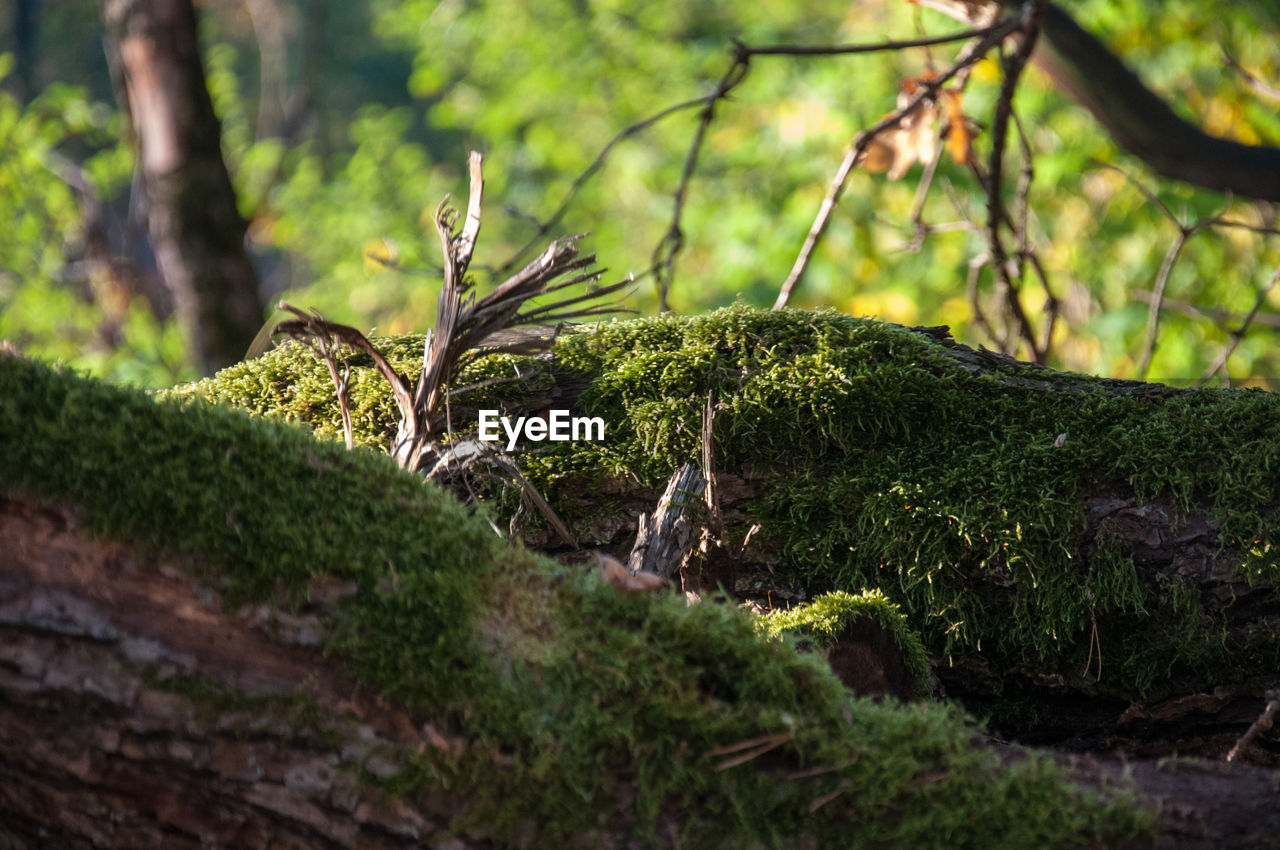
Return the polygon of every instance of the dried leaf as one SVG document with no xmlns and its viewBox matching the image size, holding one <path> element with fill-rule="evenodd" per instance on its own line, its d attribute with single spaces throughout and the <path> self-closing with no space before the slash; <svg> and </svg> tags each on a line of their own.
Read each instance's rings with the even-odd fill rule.
<svg viewBox="0 0 1280 850">
<path fill-rule="evenodd" d="M 936 139 L 934 128 L 939 114 L 936 104 L 930 100 L 924 100 L 904 116 L 899 126 L 900 151 L 905 150 L 905 157 L 901 153 L 896 169 L 889 171 L 890 179 L 899 179 L 916 161 L 925 162 L 931 161 L 935 155 Z M 910 78 L 905 81 L 898 98 L 898 109 L 904 109 L 917 95 L 920 79 L 933 76 L 928 74 L 918 78 Z"/>
<path fill-rule="evenodd" d="M 886 173 L 891 180 L 901 179 L 915 163 L 932 161 L 936 150 L 936 133 L 934 128 L 939 115 L 936 103 L 926 99 L 917 104 L 904 115 L 897 126 L 881 133 L 867 143 L 858 163 L 869 173 Z M 922 83 L 933 79 L 932 72 L 904 79 L 897 101 L 899 111 L 908 107 L 918 94 Z"/>
<path fill-rule="evenodd" d="M 878 174 L 888 171 L 894 167 L 897 155 L 896 146 L 890 144 L 886 139 L 891 133 L 884 133 L 870 141 L 864 150 L 862 157 L 859 162 L 868 173 Z"/>
<path fill-rule="evenodd" d="M 948 126 L 946 143 L 949 154 L 959 164 L 966 164 L 973 160 L 972 135 L 970 128 L 971 121 L 964 113 L 962 107 L 962 91 L 950 89 L 942 91 L 943 101 L 946 112 Z"/>
</svg>

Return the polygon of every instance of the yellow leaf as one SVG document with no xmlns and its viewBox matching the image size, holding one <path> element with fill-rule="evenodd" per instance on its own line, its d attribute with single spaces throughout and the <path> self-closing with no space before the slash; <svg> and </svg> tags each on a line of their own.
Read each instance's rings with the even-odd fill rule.
<svg viewBox="0 0 1280 850">
<path fill-rule="evenodd" d="M 384 237 L 369 240 L 364 243 L 362 251 L 364 260 L 364 264 L 367 269 L 380 270 L 397 265 L 399 260 L 399 252 L 397 243 L 392 239 Z"/>
<path fill-rule="evenodd" d="M 969 120 L 962 110 L 962 93 L 957 90 L 946 90 L 942 92 L 946 111 L 948 127 L 947 134 L 947 149 L 952 158 L 959 164 L 966 164 L 971 161 L 974 155 L 972 147 L 972 135 L 969 129 Z"/>
</svg>

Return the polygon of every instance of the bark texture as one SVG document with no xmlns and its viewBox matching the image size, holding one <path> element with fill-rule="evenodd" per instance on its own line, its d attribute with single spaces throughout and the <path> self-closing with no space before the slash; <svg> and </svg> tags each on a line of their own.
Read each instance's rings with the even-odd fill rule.
<svg viewBox="0 0 1280 850">
<path fill-rule="evenodd" d="M 138 167 L 145 196 L 149 231 L 160 272 L 174 296 L 177 312 L 189 336 L 193 361 L 204 375 L 242 359 L 263 320 L 264 310 L 256 271 L 245 248 L 246 223 L 240 213 L 220 146 L 221 126 L 210 99 L 201 62 L 195 11 L 190 0 L 101 0 L 112 64 L 120 70 L 139 149 Z"/>
<path fill-rule="evenodd" d="M 89 540 L 74 511 L 9 496 L 0 505 L 0 703 L 0 842 L 10 848 L 372 848 L 427 847 L 454 850 L 500 846 L 478 826 L 470 834 L 450 832 L 446 825 L 465 803 L 443 790 L 412 806 L 359 780 L 356 774 L 394 770 L 392 760 L 380 761 L 380 747 L 450 747 L 430 723 L 378 698 L 358 696 L 343 673 L 311 650 L 318 626 L 305 616 L 289 618 L 254 607 L 227 616 L 217 595 L 171 566 L 148 563 L 125 544 Z M 1148 763 L 1062 754 L 1058 759 L 1083 787 L 1134 786 L 1161 808 L 1159 848 L 1254 848 L 1279 846 L 1275 778 L 1259 767 L 1190 761 Z M 219 692 L 183 693 L 179 684 L 191 675 L 216 683 Z M 624 830 L 615 840 L 599 833 L 580 846 L 627 847 Z M 305 719 L 289 707 L 302 694 L 315 712 Z M 1024 759 L 1022 752 L 993 744 L 1010 764 Z M 853 641 L 863 651 L 876 651 L 867 641 Z"/>
<path fill-rule="evenodd" d="M 87 540 L 73 512 L 0 498 L 0 817 L 0 845 L 13 848 L 348 848 L 419 847 L 423 839 L 452 840 L 458 849 L 476 845 L 438 832 L 451 804 L 441 796 L 442 813 L 413 811 L 360 782 L 360 768 L 379 773 L 378 747 L 427 744 L 405 712 L 352 696 L 353 684 L 302 646 L 315 642 L 317 627 L 305 617 L 281 620 L 256 607 L 225 620 L 218 596 L 172 568 L 158 572 L 122 544 Z M 289 709 L 305 697 L 321 714 L 326 732 Z M 221 690 L 184 692 L 183 683 L 198 675 Z"/>
</svg>

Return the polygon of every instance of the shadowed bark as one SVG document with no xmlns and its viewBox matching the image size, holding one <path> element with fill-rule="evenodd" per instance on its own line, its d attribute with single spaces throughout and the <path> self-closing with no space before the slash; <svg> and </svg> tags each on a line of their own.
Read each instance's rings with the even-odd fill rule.
<svg viewBox="0 0 1280 850">
<path fill-rule="evenodd" d="M 450 803 L 442 794 L 443 817 L 409 809 L 359 781 L 359 770 L 392 770 L 376 753 L 398 745 L 429 746 L 404 712 L 355 695 L 352 682 L 304 646 L 315 641 L 317 625 L 305 616 L 280 619 L 255 606 L 225 620 L 218 597 L 175 570 L 155 572 L 126 545 L 86 539 L 73 513 L 0 497 L 0 757 L 0 843 L 7 847 L 91 847 L 382 848 L 415 847 L 446 820 Z M 305 701 L 314 705 L 311 723 L 298 709 Z M 187 687 L 193 676 L 213 686 Z"/>
<path fill-rule="evenodd" d="M 263 321 L 264 309 L 254 268 L 245 247 L 246 223 L 240 214 L 220 146 L 221 128 L 208 92 L 201 63 L 196 16 L 190 0 L 102 0 L 111 63 L 119 69 L 139 149 L 138 169 L 145 198 L 149 232 L 162 276 L 173 293 L 179 316 L 188 334 L 192 359 L 202 373 L 209 374 L 241 359 Z"/>
</svg>

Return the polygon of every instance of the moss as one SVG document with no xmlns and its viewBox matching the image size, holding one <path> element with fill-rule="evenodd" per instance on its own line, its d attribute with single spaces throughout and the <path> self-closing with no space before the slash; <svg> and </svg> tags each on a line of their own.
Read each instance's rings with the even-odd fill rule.
<svg viewBox="0 0 1280 850">
<path fill-rule="evenodd" d="M 886 631 L 898 649 L 918 697 L 928 695 L 930 688 L 930 674 L 928 657 L 919 635 L 911 629 L 899 606 L 892 602 L 879 590 L 868 590 L 856 595 L 841 591 L 822 594 L 811 602 L 786 610 L 775 611 L 760 619 L 759 624 L 766 634 L 776 638 L 785 635 L 817 643 L 824 648 L 839 639 L 844 632 L 858 620 L 869 618 Z"/>
<path fill-rule="evenodd" d="M 566 340 L 557 350 L 560 365 L 594 377 L 584 405 L 615 427 L 606 446 L 584 444 L 527 458 L 531 470 L 566 468 L 605 474 L 623 469 L 654 482 L 678 462 L 696 459 L 700 405 L 708 392 L 717 400 L 716 463 L 723 470 L 778 468 L 778 475 L 759 485 L 752 518 L 781 550 L 792 579 L 815 591 L 875 587 L 899 603 L 934 654 L 980 652 L 993 663 L 1055 672 L 1086 653 L 1098 617 L 1124 624 L 1102 635 L 1109 658 L 1125 660 L 1107 682 L 1110 687 L 1146 693 L 1175 668 L 1211 684 L 1270 673 L 1238 656 L 1203 651 L 1221 638 L 1222 622 L 1204 621 L 1193 635 L 1151 628 L 1177 602 L 1164 585 L 1139 583 L 1128 552 L 1086 550 L 1084 504 L 1101 490 L 1132 488 L 1141 498 L 1170 497 L 1183 505 L 1206 504 L 1222 529 L 1224 546 L 1247 555 L 1243 568 L 1259 583 L 1275 584 L 1279 562 L 1272 544 L 1280 527 L 1280 407 L 1275 396 L 1256 391 L 1163 392 L 1116 398 L 1095 379 L 1012 365 L 975 376 L 930 337 L 884 323 L 828 313 L 764 313 L 737 307 L 703 317 L 618 323 Z M 1162 674 L 1152 676 L 1154 658 L 1165 659 Z M 1066 392 L 1042 392 L 1047 383 Z"/>
<path fill-rule="evenodd" d="M 467 653 L 468 615 L 475 605 L 472 576 L 492 567 L 500 543 L 449 496 L 399 471 L 385 455 L 362 448 L 350 453 L 294 427 L 251 419 L 238 412 L 201 403 L 157 403 L 143 394 L 59 372 L 21 359 L 5 358 L 0 376 L 0 479 L 6 488 L 55 497 L 73 496 L 84 507 L 91 529 L 190 558 L 194 569 L 206 571 L 231 563 L 236 569 L 208 573 L 233 605 L 252 599 L 302 601 L 315 574 L 358 580 L 359 592 L 341 610 L 333 628 L 335 645 L 359 647 L 362 678 L 402 693 L 419 686 L 448 691 L 454 683 L 443 660 Z M 396 643 L 385 637 L 388 623 L 396 623 Z M 446 562 L 450 570 L 426 569 Z"/>
<path fill-rule="evenodd" d="M 810 838 L 820 847 L 980 847 L 997 834 L 1008 847 L 1111 846 L 1149 833 L 1152 819 L 1121 795 L 1103 799 L 1073 789 L 1047 760 L 1034 757 L 1011 767 L 974 743 L 974 731 L 955 708 L 881 705 L 852 698 L 819 662 L 758 636 L 748 616 L 720 605 L 687 606 L 676 596 L 623 596 L 588 572 L 569 570 L 502 543 L 456 502 L 366 449 L 347 453 L 296 428 L 196 402 L 165 402 L 18 359 L 0 357 L 0 480 L 6 488 L 79 504 L 92 530 L 177 556 L 236 601 L 302 600 L 316 576 L 335 575 L 357 582 L 357 594 L 319 610 L 332 638 L 326 649 L 365 686 L 412 706 L 459 746 L 400 753 L 399 770 L 379 781 L 406 797 L 457 799 L 463 807 L 451 829 L 482 829 L 503 847 L 534 822 L 539 846 L 559 846 L 618 830 L 644 845 L 674 827 L 678 845 L 690 847 L 785 847 Z M 764 735 L 777 745 L 766 753 L 732 748 Z"/>
<path fill-rule="evenodd" d="M 900 606 L 931 652 L 944 656 L 980 651 L 992 663 L 1053 672 L 1082 664 L 1099 620 L 1110 625 L 1099 633 L 1112 670 L 1107 686 L 1134 694 L 1150 693 L 1172 670 L 1207 686 L 1271 673 L 1251 662 L 1257 653 L 1203 653 L 1203 644 L 1221 638 L 1223 622 L 1206 619 L 1194 634 L 1169 634 L 1151 624 L 1181 603 L 1168 595 L 1171 585 L 1138 582 L 1128 553 L 1103 546 L 1097 554 L 1086 550 L 1084 500 L 1109 488 L 1207 506 L 1222 529 L 1223 547 L 1240 554 L 1243 572 L 1254 582 L 1273 586 L 1279 574 L 1280 407 L 1275 396 L 1259 391 L 1208 390 L 1191 395 L 1153 387 L 1147 394 L 1115 397 L 1093 378 L 1013 365 L 974 375 L 932 338 L 894 325 L 827 312 L 761 312 L 738 306 L 705 316 L 614 322 L 563 339 L 556 348 L 557 367 L 592 379 L 581 406 L 608 423 L 604 443 L 545 444 L 520 456 L 526 473 L 568 519 L 587 519 L 591 508 L 578 497 L 608 476 L 632 476 L 657 485 L 680 463 L 697 460 L 702 406 L 712 393 L 718 406 L 715 431 L 716 467 L 730 472 L 775 469 L 778 473 L 757 483 L 749 518 L 783 557 L 783 579 L 811 590 L 878 588 Z M 282 352 L 262 367 L 275 383 L 324 375 L 305 355 Z M 237 402 L 255 409 L 266 409 L 250 385 L 237 388 Z M 233 380 L 220 376 L 197 391 L 218 399 Z"/>
<path fill-rule="evenodd" d="M 284 421 L 305 424 L 320 436 L 342 438 L 341 416 L 335 400 L 333 384 L 326 367 L 307 347 L 289 340 L 254 360 L 241 362 L 219 372 L 216 377 L 162 391 L 160 397 L 172 400 L 195 399 L 237 407 Z M 486 385 L 464 393 L 455 393 L 452 401 L 472 408 L 515 403 L 550 384 L 548 362 L 538 358 L 495 354 L 463 368 L 458 385 L 462 389 L 482 383 Z M 372 358 L 360 352 L 353 352 L 338 361 L 339 368 L 350 367 L 348 395 L 356 444 L 385 450 L 394 435 L 399 416 L 386 381 L 374 370 Z M 399 336 L 378 339 L 379 350 L 396 370 L 413 380 L 422 368 L 423 336 Z"/>
</svg>

